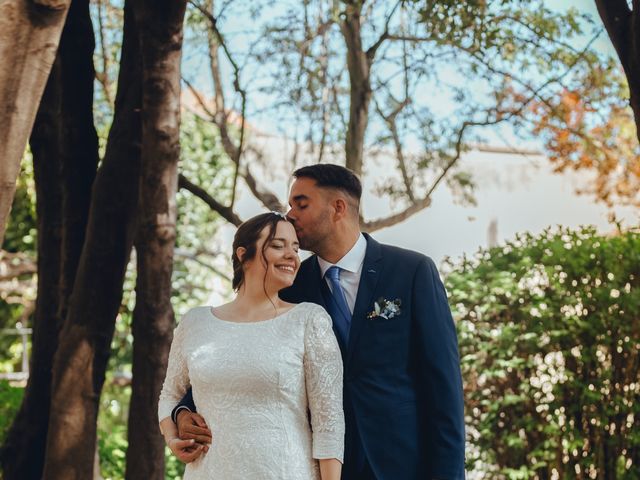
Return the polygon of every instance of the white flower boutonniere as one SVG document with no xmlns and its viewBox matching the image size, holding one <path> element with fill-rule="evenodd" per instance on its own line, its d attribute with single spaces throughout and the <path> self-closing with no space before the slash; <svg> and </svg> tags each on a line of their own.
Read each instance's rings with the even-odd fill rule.
<svg viewBox="0 0 640 480">
<path fill-rule="evenodd" d="M 367 318 L 370 319 L 379 318 L 390 319 L 397 316 L 401 313 L 401 299 L 389 300 L 385 299 L 381 297 L 374 304 L 374 310 L 367 314 Z"/>
</svg>

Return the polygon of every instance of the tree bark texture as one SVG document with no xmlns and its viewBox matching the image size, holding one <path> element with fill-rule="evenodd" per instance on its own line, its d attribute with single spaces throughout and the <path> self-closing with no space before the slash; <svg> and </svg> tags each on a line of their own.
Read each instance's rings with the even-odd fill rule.
<svg viewBox="0 0 640 480">
<path fill-rule="evenodd" d="M 23 403 L 8 437 L 6 454 L 3 459 L 6 479 L 41 479 L 44 462 L 50 402 L 51 370 L 59 332 L 66 310 L 85 234 L 92 186 L 98 162 L 98 141 L 93 122 L 93 58 L 94 40 L 88 0 L 74 0 L 69 9 L 56 58 L 40 106 L 31 138 L 37 196 L 38 238 L 38 293 L 33 328 L 30 374 Z"/>
<path fill-rule="evenodd" d="M 143 69 L 142 158 L 139 205 L 139 221 L 136 242 L 137 266 L 136 303 L 133 316 L 133 369 L 132 392 L 129 414 L 126 478 L 133 480 L 141 479 L 164 480 L 164 442 L 157 426 L 157 404 L 166 368 L 174 324 L 174 316 L 171 304 L 171 282 L 176 231 L 176 194 L 178 183 L 180 104 L 180 69 L 183 23 L 186 6 L 186 0 L 139 0 L 134 3 L 134 11 L 140 34 L 141 58 Z"/>
<path fill-rule="evenodd" d="M 71 0 L 0 0 L 0 106 L 0 173 L 0 243 L 2 242 L 16 186 L 16 180 L 20 170 L 20 164 L 35 118 L 42 95 L 54 61 L 65 19 Z"/>
<path fill-rule="evenodd" d="M 362 171 L 365 134 L 368 121 L 368 114 L 372 93 L 370 79 L 370 72 L 372 60 L 364 49 L 362 41 L 360 12 L 362 7 L 361 1 L 352 1 L 347 4 L 343 20 L 340 25 L 347 49 L 347 62 L 350 84 L 350 109 L 345 148 L 346 160 L 346 166 L 360 176 Z"/>
<path fill-rule="evenodd" d="M 136 224 L 140 162 L 141 123 L 140 119 L 141 99 L 141 72 L 137 30 L 129 2 L 125 6 L 124 35 L 114 119 L 108 138 L 106 153 L 95 180 L 91 200 L 87 231 L 66 315 L 53 365 L 52 398 L 44 473 L 44 478 L 51 480 L 84 480 L 92 478 L 96 439 L 96 424 L 100 395 L 104 380 L 116 318 L 121 302 L 124 277 L 131 250 Z"/>
<path fill-rule="evenodd" d="M 634 114 L 635 123 L 637 128 L 637 135 L 640 142 L 640 1 L 634 0 L 632 10 L 626 0 L 595 0 L 598 11 L 623 67 L 630 89 L 630 105 Z"/>
<path fill-rule="evenodd" d="M 38 110 L 30 140 L 34 166 L 38 239 L 37 252 L 38 292 L 32 324 L 33 331 L 30 364 L 30 373 L 22 403 L 9 431 L 1 452 L 1 461 L 5 480 L 41 479 L 49 412 L 51 377 L 51 364 L 57 344 L 57 336 L 60 323 L 58 315 L 59 307 L 59 286 L 61 261 L 63 188 L 61 174 L 61 103 L 60 63 L 58 59 L 53 67 Z"/>
<path fill-rule="evenodd" d="M 99 149 L 98 138 L 93 119 L 93 104 L 95 71 L 93 61 L 95 42 L 93 27 L 89 9 L 90 0 L 73 0 L 68 15 L 60 46 L 60 55 L 63 85 L 62 108 L 64 119 L 62 176 L 65 187 L 63 201 L 63 228 L 60 318 L 66 318 L 69 297 L 71 295 L 86 235 L 92 191 L 99 159 Z"/>
</svg>

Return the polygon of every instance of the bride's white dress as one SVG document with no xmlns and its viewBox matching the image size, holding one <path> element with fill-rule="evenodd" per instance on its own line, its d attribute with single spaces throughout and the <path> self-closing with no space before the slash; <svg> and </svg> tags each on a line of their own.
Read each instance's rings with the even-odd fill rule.
<svg viewBox="0 0 640 480">
<path fill-rule="evenodd" d="M 186 467 L 184 480 L 267 480 L 316 480 L 320 478 L 317 459 L 336 458 L 342 461 L 344 442 L 344 419 L 342 407 L 342 361 L 330 318 L 324 309 L 312 303 L 301 303 L 271 320 L 247 323 L 225 321 L 213 316 L 210 307 L 198 307 L 188 312 L 175 330 L 166 377 L 159 401 L 159 420 L 167 418 L 191 384 L 196 407 L 212 430 L 213 439 L 209 451 Z"/>
</svg>

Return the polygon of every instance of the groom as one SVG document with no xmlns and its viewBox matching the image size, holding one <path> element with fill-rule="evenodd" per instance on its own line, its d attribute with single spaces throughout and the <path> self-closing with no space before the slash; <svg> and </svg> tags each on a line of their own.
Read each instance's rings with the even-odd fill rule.
<svg viewBox="0 0 640 480">
<path fill-rule="evenodd" d="M 450 312 L 445 291 L 432 260 L 419 253 L 381 244 L 359 230 L 359 206 L 362 188 L 358 177 L 345 167 L 328 164 L 318 164 L 297 169 L 291 190 L 289 218 L 295 227 L 302 248 L 316 254 L 303 262 L 293 285 L 280 293 L 284 300 L 296 303 L 307 301 L 323 305 L 331 315 L 344 363 L 344 402 L 346 426 L 344 480 L 385 480 L 464 479 L 464 427 L 462 387 L 455 329 Z M 175 411 L 181 438 L 199 438 L 197 434 L 211 434 L 201 428 L 201 419 L 188 410 L 196 410 L 188 393 Z"/>
</svg>

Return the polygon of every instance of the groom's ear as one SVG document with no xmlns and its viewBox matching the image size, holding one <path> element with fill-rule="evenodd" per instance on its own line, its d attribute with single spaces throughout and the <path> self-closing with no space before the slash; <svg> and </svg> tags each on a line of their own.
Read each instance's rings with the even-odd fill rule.
<svg viewBox="0 0 640 480">
<path fill-rule="evenodd" d="M 238 247 L 236 250 L 236 255 L 240 262 L 244 261 L 243 260 L 243 258 L 246 253 L 246 248 L 244 247 Z"/>
<path fill-rule="evenodd" d="M 342 218 L 346 216 L 348 212 L 348 206 L 346 201 L 343 197 L 339 196 L 333 200 L 333 205 L 335 212 L 336 219 Z"/>
</svg>

